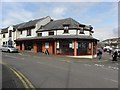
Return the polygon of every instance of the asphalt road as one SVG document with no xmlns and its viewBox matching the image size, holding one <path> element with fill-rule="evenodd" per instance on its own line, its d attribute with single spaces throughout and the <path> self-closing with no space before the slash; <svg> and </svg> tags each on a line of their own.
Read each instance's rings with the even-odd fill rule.
<svg viewBox="0 0 120 90">
<path fill-rule="evenodd" d="M 44 55 L 40 55 L 36 56 L 33 54 L 34 55 L 29 55 L 22 53 L 3 53 L 2 56 L 2 60 L 3 62 L 8 64 L 15 68 L 27 77 L 30 82 L 37 88 L 118 88 L 118 64 L 116 63 L 108 62 L 110 63 L 100 62 L 92 62 L 89 60 L 88 62 L 86 59 L 85 63 L 82 59 L 80 62 L 75 62 L 78 60 L 76 59 L 60 57 L 57 57 Z"/>
</svg>

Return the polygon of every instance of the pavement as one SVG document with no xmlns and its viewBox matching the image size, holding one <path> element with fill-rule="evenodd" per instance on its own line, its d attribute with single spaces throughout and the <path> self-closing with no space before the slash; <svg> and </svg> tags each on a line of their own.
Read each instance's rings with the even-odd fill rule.
<svg viewBox="0 0 120 90">
<path fill-rule="evenodd" d="M 45 55 L 41 53 L 37 53 L 37 54 L 29 52 L 21 52 L 19 53 L 3 53 L 2 56 L 2 61 L 7 64 L 10 65 L 14 68 L 19 71 L 32 83 L 34 87 L 39 88 L 117 88 L 118 86 L 118 74 L 119 66 L 118 62 L 113 63 L 110 59 L 111 58 L 107 53 L 104 58 L 104 55 L 102 59 L 100 62 L 97 58 L 95 59 L 79 59 L 61 56 Z"/>
</svg>

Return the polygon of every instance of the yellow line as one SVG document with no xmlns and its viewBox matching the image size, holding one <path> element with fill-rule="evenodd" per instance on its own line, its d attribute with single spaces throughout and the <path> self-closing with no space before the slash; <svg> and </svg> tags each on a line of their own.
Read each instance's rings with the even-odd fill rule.
<svg viewBox="0 0 120 90">
<path fill-rule="evenodd" d="M 6 66 L 8 67 L 15 73 L 13 74 L 17 74 L 15 75 L 20 79 L 23 84 L 25 88 L 29 88 L 27 84 L 26 83 L 18 73 L 11 68 L 12 67 Z"/>
<path fill-rule="evenodd" d="M 25 80 L 28 84 L 30 87 L 31 88 L 35 88 L 29 80 L 19 71 L 17 71 Z M 16 69 L 15 68 L 15 70 L 16 70 Z"/>
<path fill-rule="evenodd" d="M 32 88 L 32 90 L 36 90 L 35 88 L 32 84 L 22 73 L 9 65 L 5 63 L 1 63 L 7 66 L 9 68 L 16 74 L 16 75 L 21 81 L 26 89 L 27 88 L 28 89 L 29 87 Z M 27 85 L 27 84 L 29 84 Z M 28 85 L 30 85 L 28 86 Z"/>
</svg>

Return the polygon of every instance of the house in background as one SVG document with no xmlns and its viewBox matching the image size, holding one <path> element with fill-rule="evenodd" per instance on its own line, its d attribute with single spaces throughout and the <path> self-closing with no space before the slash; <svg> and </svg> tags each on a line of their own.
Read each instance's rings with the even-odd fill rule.
<svg viewBox="0 0 120 90">
<path fill-rule="evenodd" d="M 120 37 L 118 38 L 113 38 L 104 40 L 101 42 L 105 45 L 103 46 L 109 46 L 115 48 L 120 48 Z"/>
<path fill-rule="evenodd" d="M 2 46 L 2 38 L 1 29 L 0 32 L 0 49 Z"/>
<path fill-rule="evenodd" d="M 41 27 L 39 26 L 44 25 L 48 23 L 49 21 L 50 23 L 51 18 L 48 16 L 40 19 L 33 20 L 26 22 L 15 25 L 12 25 L 6 28 L 3 28 L 1 31 L 1 38 L 2 36 L 1 41 L 1 46 L 4 45 L 12 45 L 16 47 L 16 41 L 15 43 L 16 39 L 21 38 L 36 37 L 36 31 Z"/>
<path fill-rule="evenodd" d="M 67 19 L 53 20 L 49 20 L 51 21 L 47 24 L 39 26 L 41 27 L 36 31 L 36 34 L 31 35 L 32 29 L 28 29 L 31 27 L 27 27 L 27 30 L 31 30 L 26 32 L 28 33 L 24 33 L 25 36 L 22 36 L 16 39 L 16 42 L 18 49 L 23 51 L 26 50 L 31 50 L 37 53 L 38 52 L 45 52 L 47 49 L 50 54 L 59 55 L 64 55 L 78 57 L 87 58 L 91 58 L 96 57 L 96 50 L 97 42 L 98 40 L 92 37 L 93 30 L 92 32 L 93 27 L 81 24 L 73 19 L 71 18 L 65 18 Z M 37 35 L 36 37 L 32 37 L 33 35 Z M 22 29 L 18 28 L 19 31 L 22 31 L 20 30 Z M 21 30 L 24 31 L 24 29 Z M 26 24 L 25 26 L 27 26 Z M 29 35 L 30 33 L 30 37 Z"/>
</svg>

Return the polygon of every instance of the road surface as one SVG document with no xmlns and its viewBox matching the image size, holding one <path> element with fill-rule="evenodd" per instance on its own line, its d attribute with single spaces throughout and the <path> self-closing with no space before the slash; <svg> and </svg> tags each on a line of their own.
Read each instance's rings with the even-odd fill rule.
<svg viewBox="0 0 120 90">
<path fill-rule="evenodd" d="M 96 61 L 97 62 L 92 62 L 89 60 L 83 60 L 70 58 L 62 57 L 57 56 L 57 57 L 46 55 L 42 55 L 42 54 L 35 56 L 37 55 L 32 55 L 21 53 L 4 53 L 3 51 L 2 58 L 3 63 L 7 64 L 8 65 L 12 68 L 15 68 L 15 70 L 21 72 L 29 81 L 35 88 L 118 88 L 118 65 L 117 63 L 107 62 L 109 63 L 104 62 L 100 62 Z M 77 62 L 78 61 L 80 62 Z"/>
</svg>

